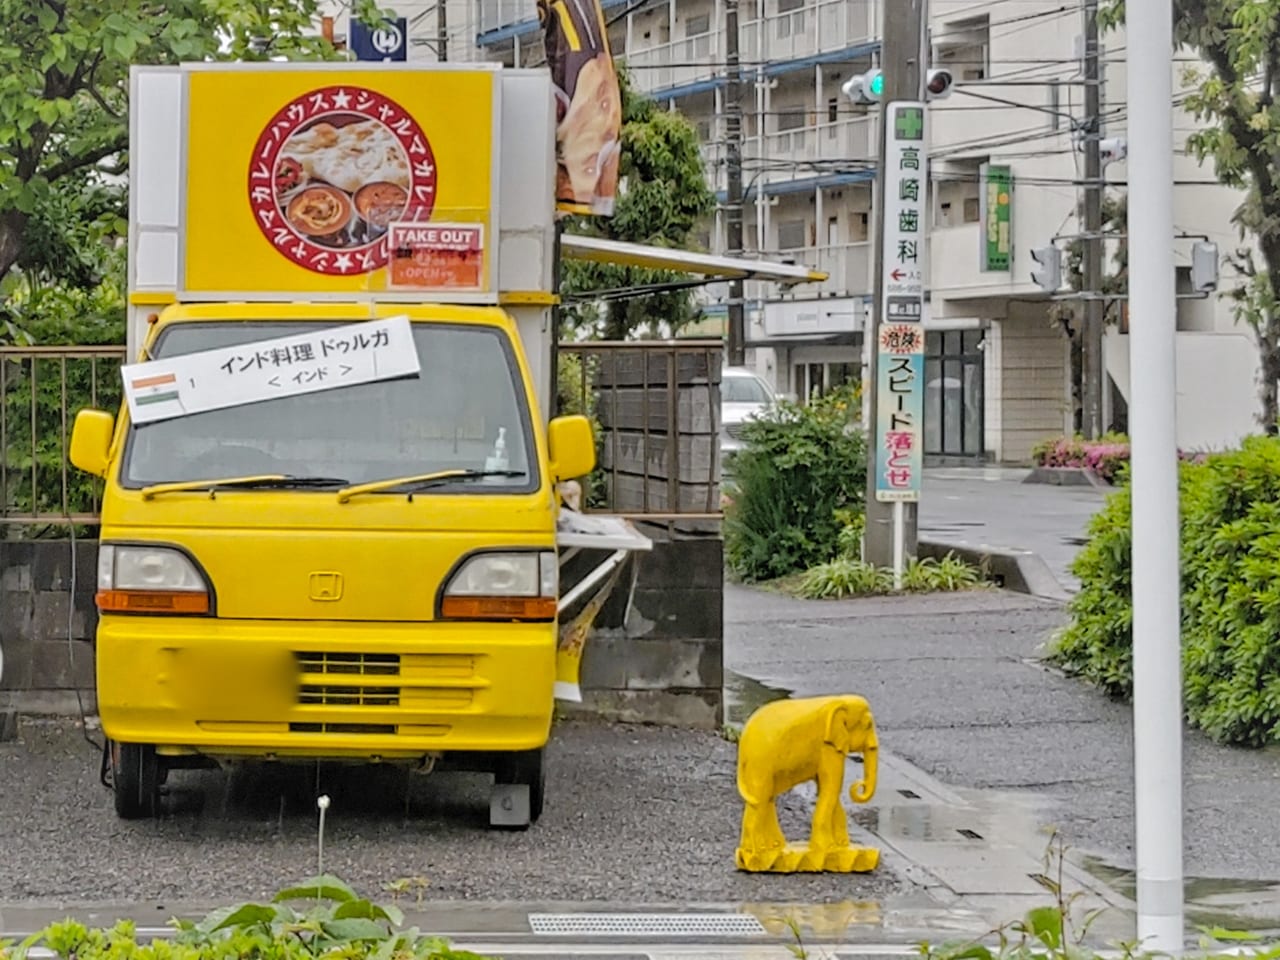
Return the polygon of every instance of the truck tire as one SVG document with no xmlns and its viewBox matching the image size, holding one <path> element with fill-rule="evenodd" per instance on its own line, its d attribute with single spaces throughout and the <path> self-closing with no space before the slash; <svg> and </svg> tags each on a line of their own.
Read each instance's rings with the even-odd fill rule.
<svg viewBox="0 0 1280 960">
<path fill-rule="evenodd" d="M 153 747 L 148 745 L 113 743 L 111 745 L 111 767 L 115 809 L 121 819 L 131 820 L 157 816 L 159 811 L 161 776 L 160 761 Z"/>
<path fill-rule="evenodd" d="M 537 822 L 541 815 L 544 807 L 546 774 L 545 767 L 545 748 L 503 755 L 498 760 L 495 771 L 495 782 L 505 784 L 529 785 L 529 803 L 530 825 Z"/>
</svg>

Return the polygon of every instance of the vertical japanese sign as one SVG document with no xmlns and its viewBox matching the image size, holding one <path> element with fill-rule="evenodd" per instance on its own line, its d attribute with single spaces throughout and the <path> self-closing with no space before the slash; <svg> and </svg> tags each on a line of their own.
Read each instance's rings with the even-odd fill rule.
<svg viewBox="0 0 1280 960">
<path fill-rule="evenodd" d="M 599 0 L 538 0 L 537 7 L 556 99 L 557 135 L 557 164 L 556 197 L 558 208 L 566 213 L 612 215 L 617 188 L 621 141 L 622 110 L 620 89 L 610 49 L 607 26 Z"/>
<path fill-rule="evenodd" d="M 924 102 L 892 102 L 886 108 L 885 198 L 882 228 L 884 247 L 882 286 L 876 350 L 877 403 L 878 411 L 875 435 L 876 500 L 918 502 L 922 478 L 924 363 L 923 299 L 924 295 L 924 202 L 927 191 L 927 169 Z"/>
<path fill-rule="evenodd" d="M 1011 268 L 1011 221 L 1012 179 L 1011 166 L 983 164 L 980 170 L 980 221 L 982 225 L 981 256 L 980 269 L 985 272 L 1008 272 Z"/>
</svg>

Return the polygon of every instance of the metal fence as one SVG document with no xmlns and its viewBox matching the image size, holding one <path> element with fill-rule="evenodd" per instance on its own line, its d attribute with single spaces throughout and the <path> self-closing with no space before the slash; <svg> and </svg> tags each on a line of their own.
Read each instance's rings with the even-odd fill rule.
<svg viewBox="0 0 1280 960">
<path fill-rule="evenodd" d="M 656 521 L 720 520 L 719 389 L 722 343 L 718 340 L 562 343 L 559 347 L 558 412 L 585 412 L 597 428 L 599 466 L 588 484 L 585 509 Z M 102 483 L 69 465 L 70 434 L 76 413 L 88 406 L 116 411 L 123 400 L 119 370 L 126 357 L 123 346 L 0 347 L 0 525 L 96 524 Z"/>
<path fill-rule="evenodd" d="M 124 346 L 63 346 L 55 347 L 0 347 L 0 524 L 95 523 L 100 503 L 101 482 L 71 467 L 68 460 L 71 430 L 76 412 L 87 407 L 118 408 L 122 393 L 119 369 L 125 358 Z"/>
</svg>

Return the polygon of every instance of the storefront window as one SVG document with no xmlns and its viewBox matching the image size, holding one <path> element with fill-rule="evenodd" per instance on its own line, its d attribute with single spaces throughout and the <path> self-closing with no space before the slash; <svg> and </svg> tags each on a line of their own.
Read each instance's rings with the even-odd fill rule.
<svg viewBox="0 0 1280 960">
<path fill-rule="evenodd" d="M 926 337 L 925 450 L 926 455 L 956 457 L 980 457 L 983 452 L 983 355 L 979 346 L 985 331 L 973 329 L 929 332 Z"/>
</svg>

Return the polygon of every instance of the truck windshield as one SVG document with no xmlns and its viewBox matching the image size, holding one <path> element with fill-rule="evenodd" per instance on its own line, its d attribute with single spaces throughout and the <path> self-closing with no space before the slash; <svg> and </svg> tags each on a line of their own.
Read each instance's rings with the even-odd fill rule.
<svg viewBox="0 0 1280 960">
<path fill-rule="evenodd" d="M 431 492 L 529 492 L 539 487 L 530 414 L 512 343 L 503 331 L 490 327 L 437 323 L 415 323 L 412 328 L 422 370 L 417 377 L 352 385 L 133 426 L 124 453 L 121 483 L 130 489 L 163 483 L 255 475 L 279 475 L 297 479 L 299 489 L 323 489 L 307 478 L 329 478 L 339 486 L 439 471 L 495 471 L 493 475 L 432 485 Z M 156 359 L 304 333 L 337 324 L 322 322 L 198 322 L 176 323 L 162 331 L 151 351 Z M 495 444 L 501 433 L 506 451 L 495 458 Z M 270 487 L 289 490 L 287 481 Z"/>
</svg>

